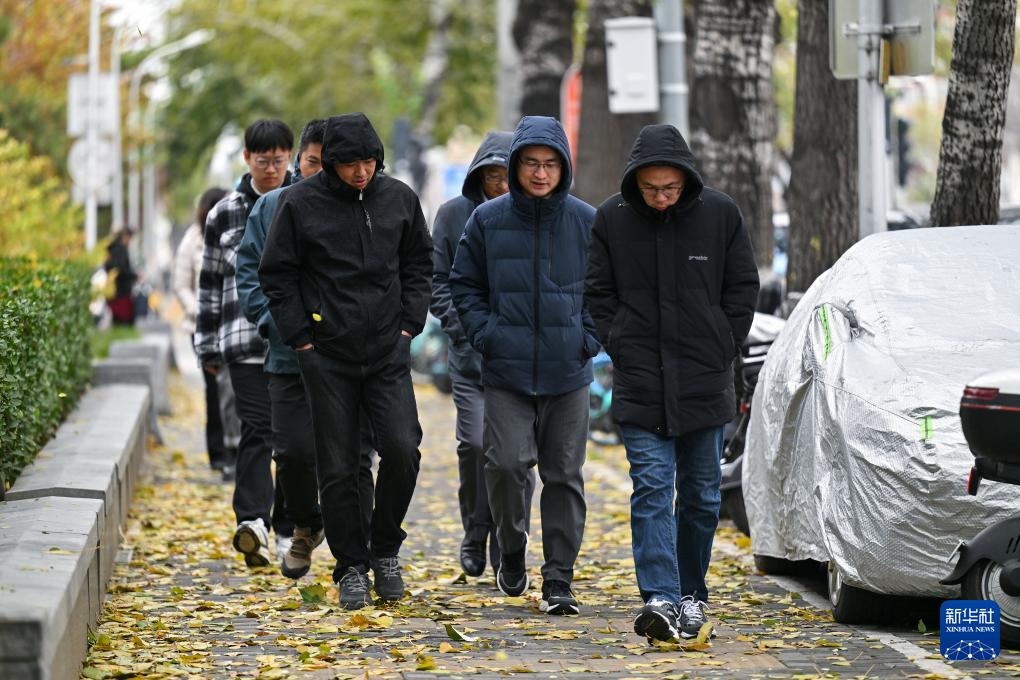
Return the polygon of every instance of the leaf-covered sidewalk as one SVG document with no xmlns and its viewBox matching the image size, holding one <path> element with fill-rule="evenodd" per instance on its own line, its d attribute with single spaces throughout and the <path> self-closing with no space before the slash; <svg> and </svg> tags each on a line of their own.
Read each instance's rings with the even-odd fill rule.
<svg viewBox="0 0 1020 680">
<path fill-rule="evenodd" d="M 496 590 L 492 576 L 464 581 L 456 559 L 462 530 L 457 512 L 454 409 L 450 399 L 428 387 L 418 387 L 419 410 L 425 434 L 421 477 L 406 525 L 408 536 L 401 555 L 411 596 L 398 604 L 350 613 L 340 612 L 330 575 L 333 563 L 325 544 L 316 552 L 312 572 L 295 584 L 273 568 L 249 570 L 230 546 L 233 524 L 229 489 L 207 468 L 202 440 L 202 394 L 176 375 L 172 390 L 175 416 L 160 421 L 167 444 L 150 454 L 151 474 L 136 496 L 105 610 L 82 676 L 87 677 L 315 678 L 537 673 L 547 677 L 595 672 L 610 677 L 651 675 L 666 678 L 723 677 L 931 677 L 911 659 L 875 638 L 832 622 L 830 616 L 753 571 L 748 541 L 726 527 L 720 529 L 710 581 L 718 637 L 710 642 L 652 647 L 631 632 L 638 601 L 630 549 L 628 485 L 623 449 L 591 447 L 586 472 L 589 515 L 574 586 L 583 610 L 580 617 L 549 617 L 539 612 L 536 587 L 520 598 L 505 598 Z M 537 504 L 528 563 L 535 577 L 542 559 Z M 937 658 L 938 635 L 914 636 L 927 653 Z M 984 673 L 1009 674 L 1016 666 L 979 666 Z"/>
</svg>

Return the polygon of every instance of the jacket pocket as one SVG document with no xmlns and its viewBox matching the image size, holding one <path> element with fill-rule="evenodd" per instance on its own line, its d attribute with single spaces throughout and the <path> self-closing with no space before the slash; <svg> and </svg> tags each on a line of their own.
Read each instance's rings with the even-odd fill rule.
<svg viewBox="0 0 1020 680">
<path fill-rule="evenodd" d="M 606 349 L 608 353 L 613 353 L 615 349 L 619 344 L 619 340 L 626 326 L 626 322 L 629 315 L 629 308 L 625 306 L 621 305 L 614 317 L 610 327 L 609 335 L 606 339 Z"/>
<path fill-rule="evenodd" d="M 722 360 L 724 367 L 734 360 L 737 350 L 735 340 L 728 320 L 721 308 L 713 305 L 711 308 L 717 331 L 719 338 L 719 345 L 722 356 Z"/>
</svg>

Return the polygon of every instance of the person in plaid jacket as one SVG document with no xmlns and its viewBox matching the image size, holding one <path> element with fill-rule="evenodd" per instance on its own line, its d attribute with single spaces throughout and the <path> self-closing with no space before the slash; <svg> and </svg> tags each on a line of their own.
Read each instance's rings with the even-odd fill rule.
<svg viewBox="0 0 1020 680">
<path fill-rule="evenodd" d="M 204 370 L 212 374 L 228 369 L 235 394 L 237 410 L 241 420 L 241 439 L 238 449 L 233 507 L 237 523 L 233 544 L 249 566 L 267 566 L 270 562 L 267 527 L 272 526 L 277 536 L 277 552 L 287 553 L 294 526 L 287 514 L 279 484 L 275 484 L 271 472 L 271 412 L 267 376 L 263 369 L 268 344 L 245 317 L 239 299 L 235 280 L 237 251 L 244 233 L 248 216 L 259 196 L 289 183 L 291 178 L 287 169 L 293 144 L 293 133 L 282 121 L 262 119 L 249 126 L 244 133 L 244 159 L 249 169 L 236 188 L 213 207 L 207 218 L 202 268 L 199 279 L 198 308 L 194 341 L 197 354 Z"/>
</svg>

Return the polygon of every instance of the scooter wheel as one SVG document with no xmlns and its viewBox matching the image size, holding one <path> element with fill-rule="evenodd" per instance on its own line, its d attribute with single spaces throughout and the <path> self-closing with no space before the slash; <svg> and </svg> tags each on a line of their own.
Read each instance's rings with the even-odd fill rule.
<svg viewBox="0 0 1020 680">
<path fill-rule="evenodd" d="M 1000 585 L 1001 565 L 990 560 L 981 560 L 972 566 L 965 575 L 961 585 L 963 599 L 972 600 L 993 600 L 999 605 L 1001 614 L 1000 638 L 1002 645 L 1014 649 L 1020 649 L 1020 597 L 1010 596 L 1003 591 Z"/>
<path fill-rule="evenodd" d="M 722 505 L 728 517 L 733 521 L 736 528 L 746 536 L 750 536 L 749 526 L 742 491 L 740 487 L 724 492 L 722 501 Z"/>
</svg>

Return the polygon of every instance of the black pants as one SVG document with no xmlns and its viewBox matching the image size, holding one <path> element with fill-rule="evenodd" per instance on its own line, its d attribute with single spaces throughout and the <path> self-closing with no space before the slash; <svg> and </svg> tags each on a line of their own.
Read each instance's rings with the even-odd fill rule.
<svg viewBox="0 0 1020 680">
<path fill-rule="evenodd" d="M 272 446 L 271 409 L 268 384 L 268 374 L 264 373 L 262 364 L 235 363 L 229 365 L 230 377 L 234 389 L 237 409 L 241 422 L 241 438 L 237 456 L 235 488 L 233 498 L 233 509 L 238 523 L 259 518 L 279 536 L 289 536 L 293 534 L 294 523 L 287 513 L 284 500 L 282 485 L 274 483 L 271 467 L 272 457 Z"/>
<path fill-rule="evenodd" d="M 466 540 L 476 542 L 489 542 L 489 560 L 491 565 L 498 566 L 502 560 L 490 508 L 484 470 L 485 465 L 484 428 L 484 388 L 478 380 L 462 376 L 451 369 L 453 397 L 457 412 L 456 430 L 459 477 L 458 497 Z M 526 527 L 530 532 L 530 512 L 535 483 L 535 473 L 530 469 L 525 483 Z"/>
<path fill-rule="evenodd" d="M 227 464 L 233 464 L 236 456 L 236 450 L 228 448 L 225 444 L 223 424 L 220 411 L 219 393 L 216 376 L 204 370 L 202 372 L 205 386 L 206 420 L 205 434 L 207 450 L 211 468 L 219 468 Z"/>
<path fill-rule="evenodd" d="M 406 535 L 401 527 L 414 491 L 420 463 L 419 447 L 422 437 L 409 370 L 409 339 L 402 338 L 392 352 L 372 365 L 355 365 L 335 360 L 315 350 L 299 352 L 300 365 L 310 403 L 315 436 L 320 495 L 327 542 L 337 562 L 333 580 L 338 580 L 350 565 L 369 565 L 371 557 L 396 557 Z M 380 461 L 375 491 L 376 501 L 368 533 L 361 521 L 352 521 L 362 510 L 362 493 L 359 483 L 362 465 L 360 412 L 363 407 L 371 424 Z"/>
</svg>

